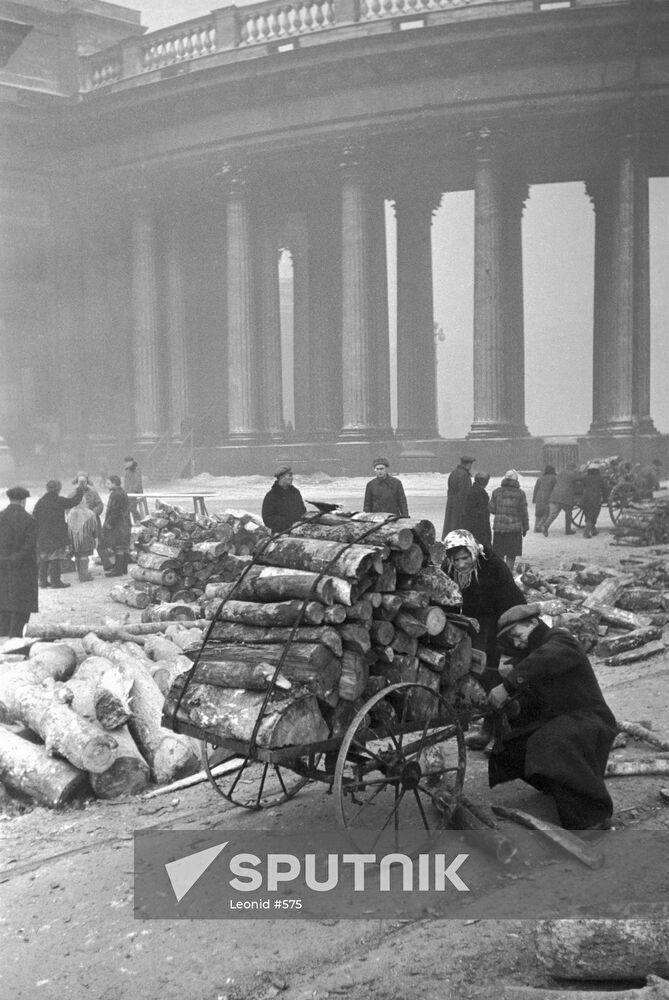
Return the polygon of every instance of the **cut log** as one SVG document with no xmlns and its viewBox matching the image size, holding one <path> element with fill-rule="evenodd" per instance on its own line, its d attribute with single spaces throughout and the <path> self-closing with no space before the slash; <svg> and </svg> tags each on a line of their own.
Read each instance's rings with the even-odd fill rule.
<svg viewBox="0 0 669 1000">
<path fill-rule="evenodd" d="M 425 635 L 428 630 L 426 625 L 411 614 L 402 610 L 394 618 L 393 623 L 396 629 L 402 631 L 408 635 L 415 638 L 419 638 Z"/>
<path fill-rule="evenodd" d="M 349 702 L 353 702 L 360 698 L 367 684 L 369 677 L 369 669 L 362 655 L 346 648 L 342 657 L 341 666 L 341 673 L 339 681 L 338 692 L 340 698 Z"/>
<path fill-rule="evenodd" d="M 140 793 L 148 785 L 150 775 L 149 766 L 139 751 L 127 727 L 123 726 L 114 730 L 114 738 L 118 745 L 115 758 L 109 767 L 101 773 L 88 775 L 91 785 L 97 797 L 107 800 Z"/>
<path fill-rule="evenodd" d="M 607 777 L 622 776 L 661 775 L 665 775 L 669 774 L 669 759 L 662 758 L 642 759 L 638 759 L 632 760 L 609 760 L 606 767 L 605 773 Z"/>
<path fill-rule="evenodd" d="M 326 607 L 324 610 L 323 623 L 327 625 L 339 625 L 345 622 L 346 618 L 346 608 L 340 604 L 335 604 L 330 607 Z"/>
<path fill-rule="evenodd" d="M 350 623 L 345 623 L 340 626 L 338 630 L 343 642 L 344 648 L 350 650 L 363 654 L 367 653 L 371 648 L 371 642 L 369 632 L 366 628 Z"/>
<path fill-rule="evenodd" d="M 336 600 L 340 603 L 350 604 L 352 600 L 354 585 L 349 582 L 333 576 L 323 576 L 319 578 L 319 573 L 276 567 L 258 567 L 259 571 L 252 584 L 256 596 L 264 601 L 280 601 L 293 598 L 317 600 L 329 606 Z"/>
<path fill-rule="evenodd" d="M 597 615 L 606 623 L 622 629 L 630 630 L 637 630 L 643 628 L 648 627 L 650 623 L 648 617 L 639 615 L 600 603 L 591 603 L 588 608 Z"/>
<path fill-rule="evenodd" d="M 218 688 L 207 685 L 189 685 L 181 702 L 176 720 L 190 724 L 203 732 L 215 734 L 223 738 L 250 741 L 265 697 L 264 693 Z M 310 694 L 299 694 L 288 698 L 271 696 L 257 731 L 256 744 L 261 747 L 280 747 L 318 742 L 327 738 L 328 728 L 319 710 L 316 698 Z M 165 703 L 165 717 L 168 722 L 174 713 L 181 688 L 180 678 L 176 680 Z"/>
<path fill-rule="evenodd" d="M 415 656 L 418 646 L 418 640 L 399 629 L 396 629 L 394 637 L 392 641 L 391 646 L 396 653 L 402 655 Z"/>
<path fill-rule="evenodd" d="M 373 590 L 377 592 L 386 593 L 391 593 L 395 591 L 397 584 L 397 571 L 395 565 L 389 560 L 383 563 L 382 571 L 378 575 L 373 585 Z"/>
<path fill-rule="evenodd" d="M 397 571 L 408 576 L 413 576 L 420 571 L 423 564 L 423 549 L 417 544 L 413 544 L 407 551 L 393 552 L 391 556 L 391 560 Z"/>
<path fill-rule="evenodd" d="M 518 823 L 523 826 L 540 832 L 552 842 L 587 866 L 593 869 L 598 869 L 602 867 L 605 859 L 602 853 L 585 844 L 583 840 L 574 834 L 545 820 L 540 819 L 522 810 L 512 809 L 499 805 L 493 805 L 492 808 L 495 814 L 504 819 L 508 819 Z"/>
<path fill-rule="evenodd" d="M 322 604 L 311 600 L 305 604 L 298 600 L 262 604 L 231 600 L 222 606 L 218 614 L 218 619 L 222 621 L 229 621 L 258 626 L 283 626 L 294 625 L 299 621 L 305 624 L 319 625 L 323 622 L 326 610 Z"/>
<path fill-rule="evenodd" d="M 301 569 L 356 580 L 373 570 L 378 573 L 382 572 L 384 550 L 362 545 L 353 545 L 346 547 L 336 542 L 322 541 L 318 539 L 296 538 L 287 536 L 272 540 L 257 556 L 258 562 L 264 565 Z"/>
<path fill-rule="evenodd" d="M 183 654 L 182 648 L 162 635 L 148 636 L 143 645 L 143 649 L 147 656 L 154 661 L 163 660 L 175 660 Z"/>
<path fill-rule="evenodd" d="M 77 666 L 77 658 L 75 650 L 65 643 L 55 642 L 53 643 L 37 643 L 31 646 L 28 659 L 32 670 L 39 662 L 41 671 L 44 676 L 48 675 L 60 679 L 70 676 Z"/>
<path fill-rule="evenodd" d="M 11 703 L 6 706 L 10 717 L 36 732 L 46 744 L 47 754 L 57 753 L 64 757 L 78 769 L 95 773 L 100 773 L 108 768 L 114 759 L 117 748 L 117 741 L 96 722 L 82 718 L 67 705 L 57 700 L 52 690 L 48 690 L 37 684 L 28 682 L 17 686 L 12 693 Z"/>
<path fill-rule="evenodd" d="M 648 659 L 664 653 L 666 649 L 664 643 L 660 640 L 656 640 L 634 649 L 629 650 L 606 658 L 604 662 L 608 665 L 616 666 Z"/>
<path fill-rule="evenodd" d="M 371 621 L 374 609 L 371 601 L 368 597 L 363 597 L 346 609 L 346 619 L 352 621 L 358 621 L 366 623 Z"/>
<path fill-rule="evenodd" d="M 413 612 L 414 617 L 425 625 L 429 636 L 435 636 L 442 633 L 446 625 L 447 621 L 446 614 L 441 607 L 435 606 L 431 606 L 425 609 L 418 609 Z"/>
<path fill-rule="evenodd" d="M 394 522 L 376 527 L 370 524 L 362 524 L 351 519 L 335 524 L 326 524 L 319 515 L 318 520 L 296 523 L 290 529 L 290 537 L 315 538 L 337 542 L 350 543 L 359 542 L 366 545 L 385 547 L 399 551 L 408 550 L 414 542 L 413 530 L 406 527 L 396 527 Z"/>
<path fill-rule="evenodd" d="M 462 605 L 462 595 L 458 587 L 450 577 L 438 567 L 430 566 L 423 568 L 416 576 L 414 583 L 414 589 L 425 592 L 429 595 L 431 603 L 449 607 L 456 607 Z"/>
<path fill-rule="evenodd" d="M 393 621 L 401 609 L 402 607 L 402 600 L 399 594 L 382 594 L 382 601 L 380 610 L 382 618 Z"/>
<path fill-rule="evenodd" d="M 337 630 L 328 626 L 299 627 L 294 633 L 292 627 L 274 628 L 246 625 L 228 622 L 216 622 L 210 634 L 210 640 L 223 642 L 243 644 L 261 644 L 284 643 L 292 637 L 295 643 L 320 643 L 328 648 L 337 656 L 341 656 L 343 646 L 341 638 Z M 188 652 L 198 648 L 202 641 L 202 636 L 195 641 L 185 642 L 185 636 L 181 648 Z"/>
<path fill-rule="evenodd" d="M 609 577 L 601 582 L 587 597 L 583 603 L 583 606 L 594 611 L 597 606 L 608 606 L 613 607 L 624 588 L 631 581 L 632 577 Z"/>
<path fill-rule="evenodd" d="M 143 568 L 138 565 L 130 565 L 128 572 L 133 580 L 150 583 L 164 587 L 172 587 L 177 583 L 178 577 L 177 573 L 174 569 L 170 568 L 159 570 L 147 569 Z"/>
<path fill-rule="evenodd" d="M 395 630 L 393 622 L 379 619 L 370 622 L 370 637 L 373 644 L 377 644 L 383 646 L 389 646 L 394 637 Z"/>
<path fill-rule="evenodd" d="M 88 789 L 87 774 L 66 761 L 51 757 L 44 746 L 29 741 L 0 725 L 0 780 L 10 791 L 19 793 L 39 805 L 55 809 L 60 808 Z"/>
<path fill-rule="evenodd" d="M 181 571 L 183 564 L 183 558 L 174 558 L 170 556 L 166 556 L 153 552 L 146 552 L 138 554 L 136 566 L 144 570 L 149 570 L 157 572 L 168 570 Z"/>
<path fill-rule="evenodd" d="M 644 726 L 640 724 L 623 720 L 618 722 L 618 727 L 619 731 L 628 733 L 635 739 L 643 741 L 664 751 L 669 751 L 669 741 L 661 739 Z"/>
<path fill-rule="evenodd" d="M 434 671 L 441 674 L 444 670 L 447 664 L 448 660 L 446 652 L 442 650 L 438 650 L 418 643 L 416 654 L 421 662 L 424 663 Z"/>
<path fill-rule="evenodd" d="M 255 691 L 264 691 L 273 686 L 281 690 L 291 690 L 291 681 L 282 673 L 278 673 L 272 686 L 272 680 L 276 672 L 276 664 L 266 663 L 216 662 L 200 662 L 192 676 L 191 683 L 206 684 L 226 688 L 234 688 Z"/>
<path fill-rule="evenodd" d="M 148 608 L 151 602 L 151 595 L 146 591 L 138 588 L 131 584 L 123 584 L 119 583 L 112 586 L 109 596 L 114 602 L 130 607 L 138 608 L 142 610 Z"/>
<path fill-rule="evenodd" d="M 176 562 L 181 562 L 186 558 L 190 547 L 190 543 L 185 543 L 179 546 L 174 546 L 153 540 L 148 547 L 148 552 L 157 556 L 162 556 L 173 560 Z"/>
<path fill-rule="evenodd" d="M 395 652 L 391 646 L 373 646 L 372 650 L 376 662 L 383 664 L 388 664 L 393 662 L 395 657 Z"/>
<path fill-rule="evenodd" d="M 262 662 L 277 663 L 282 659 L 285 666 L 298 667 L 303 666 L 316 670 L 326 667 L 334 657 L 331 650 L 319 643 L 302 643 L 278 644 L 234 645 L 210 641 L 204 647 L 200 656 L 200 662 L 209 662 L 217 660 L 235 661 L 252 664 Z"/>
<path fill-rule="evenodd" d="M 622 591 L 616 602 L 616 606 L 628 611 L 661 610 L 663 606 L 663 596 L 660 590 L 637 586 L 638 587 L 629 587 Z"/>
<path fill-rule="evenodd" d="M 153 680 L 160 690 L 162 695 L 166 697 L 169 690 L 177 676 L 192 669 L 192 663 L 190 659 L 183 655 L 173 660 L 159 661 L 152 673 Z"/>
<path fill-rule="evenodd" d="M 662 633 L 662 628 L 654 626 L 644 628 L 632 631 L 620 636 L 606 637 L 600 640 L 596 651 L 602 655 L 615 655 L 644 645 L 649 642 L 661 639 Z"/>
<path fill-rule="evenodd" d="M 125 639 L 128 635 L 139 636 L 164 633 L 169 626 L 170 622 L 143 623 L 137 622 L 125 624 L 95 626 L 93 631 L 103 639 L 110 642 L 120 639 Z M 90 626 L 80 626 L 69 623 L 57 624 L 40 624 L 29 622 L 25 632 L 31 636 L 45 640 L 53 640 L 71 638 L 77 638 L 81 639 L 92 631 Z M 183 627 L 201 627 L 205 623 L 201 621 L 194 621 Z"/>
<path fill-rule="evenodd" d="M 165 604 L 148 607 L 143 611 L 142 619 L 146 622 L 194 621 L 200 617 L 199 612 L 199 608 L 189 604 L 183 603 Z"/>
<path fill-rule="evenodd" d="M 638 989 L 608 990 L 593 990 L 587 989 L 583 991 L 571 989 L 560 990 L 515 986 L 503 986 L 503 1000 L 669 1000 L 669 981 L 650 976 L 647 981 L 647 986 Z"/>
<path fill-rule="evenodd" d="M 397 596 L 401 597 L 402 607 L 413 613 L 417 609 L 426 609 L 429 605 L 429 596 L 426 592 L 413 590 L 402 590 L 397 592 Z"/>
<path fill-rule="evenodd" d="M 535 932 L 535 949 L 539 961 L 550 975 L 558 979 L 581 980 L 619 980 L 642 979 L 650 974 L 669 977 L 669 951 L 666 944 L 669 939 L 669 920 L 599 919 L 578 918 L 570 920 L 539 920 Z"/>
</svg>

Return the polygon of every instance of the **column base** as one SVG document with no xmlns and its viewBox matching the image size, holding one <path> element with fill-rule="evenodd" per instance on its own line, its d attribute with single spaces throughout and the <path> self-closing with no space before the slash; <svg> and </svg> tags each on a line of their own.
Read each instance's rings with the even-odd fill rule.
<svg viewBox="0 0 669 1000">
<path fill-rule="evenodd" d="M 400 440 L 412 440 L 416 441 L 425 440 L 433 440 L 438 438 L 439 434 L 436 427 L 426 427 L 422 428 L 396 428 L 395 437 Z"/>
<path fill-rule="evenodd" d="M 357 428 L 343 428 L 338 435 L 338 440 L 344 442 L 358 442 L 384 440 L 392 439 L 394 437 L 392 429 L 388 428 L 384 430 L 379 428 L 371 427 L 361 427 Z"/>
<path fill-rule="evenodd" d="M 482 423 L 473 425 L 466 437 L 467 440 L 481 440 L 503 438 L 507 439 L 519 436 L 514 426 L 508 423 Z"/>
<path fill-rule="evenodd" d="M 244 431 L 229 433 L 228 438 L 229 443 L 234 445 L 251 444 L 262 444 L 263 436 L 261 432 L 253 430 L 254 431 Z"/>
</svg>

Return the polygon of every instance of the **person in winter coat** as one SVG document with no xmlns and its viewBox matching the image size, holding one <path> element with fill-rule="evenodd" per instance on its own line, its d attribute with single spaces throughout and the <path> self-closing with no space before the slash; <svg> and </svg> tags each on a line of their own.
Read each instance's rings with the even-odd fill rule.
<svg viewBox="0 0 669 1000">
<path fill-rule="evenodd" d="M 506 563 L 490 547 L 478 543 L 474 536 L 466 530 L 456 530 L 445 537 L 446 557 L 441 569 L 458 585 L 463 597 L 462 613 L 478 621 L 480 631 L 472 641 L 473 647 L 484 652 L 486 657 L 485 671 L 478 677 L 485 690 L 489 691 L 501 681 L 498 673 L 499 653 L 497 642 L 497 626 L 499 617 L 508 609 L 525 602 L 525 597 L 517 585 Z M 483 750 L 492 736 L 492 727 L 485 721 L 480 733 L 468 734 L 466 742 L 473 749 Z"/>
<path fill-rule="evenodd" d="M 59 495 L 63 484 L 58 480 L 49 480 L 46 485 L 46 492 L 37 502 L 33 510 L 33 516 L 37 524 L 38 584 L 43 588 L 50 587 L 54 589 L 66 588 L 71 585 L 61 580 L 60 560 L 68 558 L 69 534 L 65 518 L 66 512 L 80 503 L 84 493 L 84 487 L 79 484 L 72 497 L 66 498 Z"/>
<path fill-rule="evenodd" d="M 553 797 L 562 827 L 576 830 L 609 828 L 613 807 L 604 779 L 608 756 L 617 731 L 616 720 L 605 701 L 588 658 L 581 644 L 566 630 L 548 627 L 539 619 L 540 607 L 535 603 L 509 609 L 499 620 L 498 641 L 515 653 L 514 662 L 501 668 L 503 681 L 488 694 L 493 709 L 501 710 L 514 698 L 515 717 L 508 711 L 510 725 L 501 748 L 492 753 L 489 760 L 490 787 L 519 778 Z"/>
<path fill-rule="evenodd" d="M 541 529 L 545 537 L 548 537 L 548 529 L 559 514 L 561 509 L 565 512 L 565 534 L 570 535 L 575 533 L 572 527 L 572 513 L 576 483 L 581 477 L 574 463 L 569 463 L 565 469 L 560 471 L 557 475 L 555 484 L 549 498 L 549 510 L 548 515 L 541 524 Z"/>
<path fill-rule="evenodd" d="M 83 485 L 85 490 L 82 504 L 93 512 L 96 518 L 96 531 L 98 554 L 104 570 L 112 569 L 113 564 L 108 551 L 102 543 L 102 522 L 101 517 L 104 509 L 104 505 L 98 492 L 94 487 L 86 471 L 79 471 L 72 485 Z M 92 554 L 92 550 L 86 553 L 86 559 Z M 88 578 L 87 568 L 84 572 L 84 578 Z M 108 477 L 104 477 L 103 484 L 107 482 Z M 79 514 L 78 519 L 82 520 Z"/>
<path fill-rule="evenodd" d="M 125 575 L 128 568 L 131 539 L 131 528 L 132 524 L 128 497 L 122 486 L 120 477 L 112 474 L 109 478 L 110 495 L 107 504 L 103 526 L 103 540 L 106 548 L 114 551 L 115 561 L 113 567 L 106 571 L 106 576 L 112 577 Z"/>
<path fill-rule="evenodd" d="M 480 544 L 491 546 L 492 542 L 489 507 L 490 498 L 485 488 L 490 478 L 487 473 L 480 471 L 475 474 L 473 484 L 465 499 L 463 523 L 464 529 L 470 532 Z"/>
<path fill-rule="evenodd" d="M 475 460 L 472 456 L 462 456 L 458 466 L 450 474 L 448 478 L 446 507 L 444 523 L 442 533 L 442 541 L 449 532 L 464 527 L 464 507 L 466 498 L 472 485 L 471 468 Z"/>
<path fill-rule="evenodd" d="M 123 483 L 123 489 L 126 494 L 140 494 L 144 493 L 141 472 L 135 459 L 131 456 L 125 456 L 124 460 Z M 136 499 L 129 497 L 128 500 L 131 517 L 134 523 L 138 523 L 141 519 Z"/>
<path fill-rule="evenodd" d="M 636 474 L 634 478 L 636 487 L 642 499 L 652 499 L 654 491 L 660 490 L 660 480 L 659 475 L 662 464 L 660 460 L 654 459 L 651 464 L 643 467 Z"/>
<path fill-rule="evenodd" d="M 376 477 L 369 481 L 366 487 L 363 505 L 364 512 L 383 512 L 393 514 L 402 517 L 409 517 L 408 507 L 403 485 L 399 479 L 389 475 L 389 463 L 387 458 L 376 457 L 373 464 Z"/>
<path fill-rule="evenodd" d="M 511 571 L 513 571 L 516 557 L 522 554 L 522 540 L 529 529 L 529 522 L 527 500 L 524 492 L 520 487 L 518 473 L 514 470 L 509 470 L 505 475 L 500 486 L 493 492 L 489 506 L 490 512 L 494 515 L 493 524 L 493 539 L 492 548 L 504 560 Z"/>
<path fill-rule="evenodd" d="M 584 538 L 588 539 L 598 534 L 596 524 L 602 505 L 608 498 L 608 491 L 607 486 L 598 466 L 593 465 L 588 467 L 583 481 L 581 503 L 584 514 L 585 522 Z"/>
<path fill-rule="evenodd" d="M 69 511 L 66 517 L 71 549 L 75 559 L 79 582 L 90 582 L 93 578 L 89 571 L 89 559 L 95 549 L 99 535 L 99 521 L 94 512 L 87 506 L 85 494 L 80 503 Z"/>
<path fill-rule="evenodd" d="M 34 518 L 25 511 L 26 499 L 31 495 L 27 489 L 17 486 L 7 490 L 6 494 L 10 502 L 0 515 L 0 634 L 11 638 L 22 636 L 24 626 L 28 623 L 31 613 L 38 611 L 38 580 L 36 550 L 37 527 Z"/>
<path fill-rule="evenodd" d="M 274 533 L 282 532 L 304 516 L 306 508 L 299 490 L 293 486 L 293 472 L 289 466 L 285 465 L 278 468 L 275 472 L 275 482 L 263 499 L 261 515 L 264 523 Z"/>
<path fill-rule="evenodd" d="M 549 513 L 549 498 L 557 480 L 555 469 L 552 465 L 546 465 L 543 474 L 537 478 L 534 488 L 532 501 L 535 505 L 535 522 L 534 531 L 538 533 L 542 533 L 542 525 Z"/>
</svg>

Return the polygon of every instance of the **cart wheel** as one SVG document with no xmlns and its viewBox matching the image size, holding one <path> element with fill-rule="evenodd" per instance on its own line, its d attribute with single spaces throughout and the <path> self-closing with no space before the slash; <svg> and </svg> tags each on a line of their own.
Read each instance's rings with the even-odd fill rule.
<svg viewBox="0 0 669 1000">
<path fill-rule="evenodd" d="M 585 511 L 579 506 L 577 505 L 572 508 L 572 521 L 573 525 L 577 528 L 583 527 L 585 520 Z"/>
<path fill-rule="evenodd" d="M 612 490 L 609 496 L 608 507 L 612 523 L 616 524 L 623 510 L 632 502 L 636 499 L 636 490 L 633 484 L 629 483 L 618 483 Z"/>
<path fill-rule="evenodd" d="M 425 839 L 444 826 L 443 813 L 439 813 L 433 804 L 440 782 L 447 779 L 450 810 L 454 809 L 461 796 L 466 764 L 466 750 L 462 730 L 450 707 L 443 697 L 424 684 L 406 682 L 389 686 L 368 700 L 354 718 L 345 735 L 339 751 L 333 784 L 338 820 L 355 841 L 355 834 L 377 831 L 377 841 L 382 832 L 393 833 L 396 843 L 401 834 L 403 840 Z M 421 717 L 412 722 L 412 714 Z"/>
<path fill-rule="evenodd" d="M 201 741 L 201 755 L 205 771 L 211 784 L 220 795 L 237 806 L 253 810 L 259 810 L 278 805 L 292 798 L 309 781 L 286 767 L 252 759 L 247 755 L 232 752 L 211 745 L 205 741 Z"/>
</svg>

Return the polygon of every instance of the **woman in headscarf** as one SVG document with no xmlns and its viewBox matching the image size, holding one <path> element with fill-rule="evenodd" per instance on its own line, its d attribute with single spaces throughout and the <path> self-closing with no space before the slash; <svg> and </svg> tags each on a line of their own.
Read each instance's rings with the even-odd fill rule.
<svg viewBox="0 0 669 1000">
<path fill-rule="evenodd" d="M 442 568 L 461 590 L 463 600 L 462 613 L 479 621 L 480 633 L 473 641 L 473 647 L 486 653 L 486 669 L 479 679 L 485 690 L 489 691 L 501 682 L 498 671 L 499 655 L 496 636 L 498 618 L 509 608 L 526 603 L 524 595 L 518 587 L 508 566 L 490 547 L 478 543 L 472 534 L 465 530 L 457 530 L 449 533 L 444 540 L 446 555 Z M 467 738 L 468 745 L 474 749 L 483 749 L 489 741 L 491 732 L 485 725 L 480 734 L 475 734 Z"/>
<path fill-rule="evenodd" d="M 500 486 L 493 491 L 489 508 L 494 517 L 493 524 L 493 538 L 492 547 L 495 553 L 502 557 L 511 571 L 514 569 L 516 557 L 522 554 L 522 540 L 529 529 L 529 523 L 527 501 L 524 491 L 520 488 L 518 473 L 513 469 L 506 472 Z"/>
<path fill-rule="evenodd" d="M 106 576 L 122 576 L 127 572 L 131 545 L 131 517 L 128 497 L 121 484 L 121 478 L 117 475 L 110 475 L 109 480 L 110 492 L 103 527 L 104 542 L 107 548 L 113 550 L 115 557 L 115 562 L 113 568 L 106 572 Z"/>
</svg>

